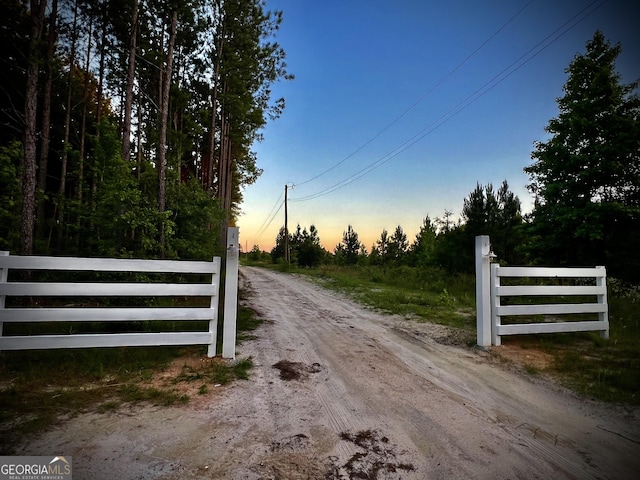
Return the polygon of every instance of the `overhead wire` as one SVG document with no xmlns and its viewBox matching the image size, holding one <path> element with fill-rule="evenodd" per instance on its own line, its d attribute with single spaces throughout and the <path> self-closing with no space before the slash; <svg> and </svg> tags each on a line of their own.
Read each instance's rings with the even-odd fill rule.
<svg viewBox="0 0 640 480">
<path fill-rule="evenodd" d="M 494 38 L 501 32 L 531 4 L 534 0 L 530 0 L 525 4 L 471 53 L 466 57 L 453 69 L 433 86 L 423 95 L 399 115 L 367 141 L 351 153 L 328 169 L 305 181 L 296 183 L 297 187 L 311 182 L 321 177 L 330 172 L 345 162 L 370 144 L 405 116 L 417 106 L 426 99 L 461 68 L 467 63 Z M 281 195 L 254 237 L 255 238 L 259 237 L 269 226 L 273 221 L 275 216 L 282 207 L 280 203 L 280 208 L 273 214 L 273 210 L 283 196 Z M 293 199 L 290 201 L 297 201 Z"/>
<path fill-rule="evenodd" d="M 304 197 L 290 199 L 291 202 L 300 202 L 312 200 L 329 194 L 344 187 L 365 176 L 389 161 L 428 135 L 497 86 L 533 59 L 605 4 L 608 0 L 595 0 L 555 30 L 483 85 L 452 108 L 432 122 L 426 127 L 404 143 L 397 147 L 393 151 L 373 162 L 357 172 L 325 189 Z M 522 61 L 526 57 L 565 27 L 574 21 L 577 17 L 581 17 L 527 59 Z M 601 1 L 593 8 L 590 8 L 599 1 Z"/>
<path fill-rule="evenodd" d="M 529 6 L 535 0 L 530 0 L 513 15 L 497 30 L 491 35 L 478 47 L 462 61 L 457 66 L 441 79 L 416 101 L 367 141 L 334 165 L 309 179 L 302 182 L 297 182 L 295 186 L 301 186 L 317 179 L 332 171 L 339 166 L 355 155 L 379 137 L 427 98 L 452 76 L 469 61 L 496 36 L 503 30 Z"/>
<path fill-rule="evenodd" d="M 271 225 L 276 216 L 282 208 L 284 204 L 283 197 L 285 193 L 281 193 L 281 194 L 276 201 L 267 216 L 258 230 L 256 234 L 254 234 L 254 238 L 257 238 L 265 232 L 267 228 Z"/>
</svg>

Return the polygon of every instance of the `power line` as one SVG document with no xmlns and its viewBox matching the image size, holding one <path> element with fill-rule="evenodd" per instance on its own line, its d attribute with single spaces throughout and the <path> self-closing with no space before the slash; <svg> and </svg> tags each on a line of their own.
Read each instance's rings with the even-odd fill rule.
<svg viewBox="0 0 640 480">
<path fill-rule="evenodd" d="M 280 210 L 281 210 L 284 204 L 282 200 L 284 194 L 282 193 L 278 198 L 256 234 L 254 234 L 254 239 L 262 235 L 271 224 Z"/>
<path fill-rule="evenodd" d="M 344 187 L 365 176 L 369 173 L 378 168 L 409 148 L 442 125 L 486 94 L 541 53 L 606 3 L 608 0 L 603 1 L 586 13 L 585 12 L 600 0 L 595 0 L 555 30 L 483 85 L 411 138 L 388 154 L 373 162 L 364 168 L 341 181 L 316 193 L 301 198 L 291 199 L 291 202 L 301 202 L 315 199 L 329 194 Z M 570 23 L 578 17 L 580 18 L 545 45 L 532 55 L 514 68 L 513 67 Z"/>
<path fill-rule="evenodd" d="M 530 0 L 513 15 L 497 30 L 491 35 L 487 39 L 452 70 L 439 81 L 421 97 L 408 108 L 388 124 L 365 143 L 330 168 L 307 180 L 296 184 L 298 186 L 309 183 L 326 174 L 333 170 L 370 144 L 427 98 L 469 61 L 494 38 L 503 30 L 534 1 Z M 279 198 L 263 223 L 255 237 L 260 236 L 269 226 L 273 221 L 278 211 L 283 207 L 281 203 L 278 210 L 270 218 L 269 216 L 282 197 L 282 193 Z M 294 203 L 297 199 L 291 199 Z"/>
<path fill-rule="evenodd" d="M 366 142 L 351 153 L 328 169 L 309 179 L 295 185 L 300 186 L 311 182 L 335 169 L 370 144 L 405 116 L 428 97 L 470 60 L 495 37 L 503 30 L 534 1 L 530 0 L 522 7 L 497 30 L 491 35 L 459 64 L 409 107 Z"/>
</svg>

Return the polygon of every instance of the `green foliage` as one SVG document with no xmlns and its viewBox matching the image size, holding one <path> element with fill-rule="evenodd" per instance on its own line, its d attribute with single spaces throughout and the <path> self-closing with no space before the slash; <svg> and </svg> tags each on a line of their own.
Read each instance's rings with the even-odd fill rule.
<svg viewBox="0 0 640 480">
<path fill-rule="evenodd" d="M 328 253 L 321 245 L 318 231 L 314 225 L 310 225 L 309 232 L 306 228 L 302 229 L 298 224 L 295 234 L 289 234 L 288 242 L 291 262 L 295 265 L 302 267 L 316 267 L 326 260 Z M 281 228 L 276 239 L 276 244 L 271 253 L 271 258 L 274 263 L 285 260 L 285 229 Z"/>
<path fill-rule="evenodd" d="M 428 216 L 426 216 L 414 241 L 410 248 L 410 264 L 413 266 L 425 267 L 433 264 L 434 260 L 433 256 L 434 252 L 437 235 L 437 228 Z"/>
<path fill-rule="evenodd" d="M 267 252 L 262 251 L 258 245 L 254 245 L 250 252 L 247 252 L 244 258 L 245 263 L 253 264 L 266 263 L 271 263 L 272 259 L 271 255 Z"/>
<path fill-rule="evenodd" d="M 175 258 L 186 259 L 209 260 L 215 255 L 220 253 L 216 234 L 223 217 L 223 213 L 217 201 L 205 192 L 195 180 L 187 183 L 177 183 L 170 191 L 168 207 L 171 215 L 169 221 L 173 228 L 173 234 L 168 243 L 168 247 Z"/>
<path fill-rule="evenodd" d="M 262 172 L 250 147 L 260 138 L 260 129 L 283 112 L 284 99 L 272 99 L 270 85 L 277 80 L 294 78 L 286 70 L 285 51 L 272 40 L 282 21 L 282 12 L 268 11 L 261 0 L 245 0 L 205 6 L 204 2 L 152 2 L 135 12 L 136 2 L 107 2 L 100 8 L 60 3 L 57 10 L 46 9 L 46 27 L 37 49 L 29 50 L 32 18 L 26 6 L 16 1 L 3 2 L 0 9 L 3 19 L 1 61 L 7 72 L 0 81 L 0 116 L 5 127 L 0 134 L 0 248 L 16 251 L 21 220 L 18 164 L 23 154 L 16 140 L 24 135 L 25 74 L 29 57 L 42 65 L 36 96 L 38 116 L 36 130 L 50 120 L 49 140 L 38 130 L 37 160 L 39 188 L 33 213 L 37 221 L 33 243 L 28 235 L 24 236 L 38 254 L 198 258 L 209 259 L 215 254 L 222 227 L 221 204 L 225 209 L 225 223 L 238 216 L 243 186 L 252 184 Z M 171 19 L 177 18 L 176 57 L 172 75 L 162 77 L 167 60 Z M 45 58 L 48 25 L 58 29 L 50 33 L 57 43 L 51 47 L 51 58 Z M 166 180 L 156 167 L 166 153 Z M 159 127 L 165 115 L 168 119 L 165 143 Z M 127 58 L 132 37 L 137 43 L 136 56 Z M 50 116 L 45 119 L 45 104 L 50 101 Z M 44 84 L 51 78 L 51 95 Z M 104 41 L 89 42 L 91 34 Z"/>
<path fill-rule="evenodd" d="M 301 232 L 299 224 L 298 226 L 296 234 L 293 238 L 293 243 L 297 264 L 302 267 L 315 267 L 321 264 L 326 256 L 326 252 L 322 247 L 320 243 L 320 239 L 315 225 L 311 225 L 308 233 L 305 227 Z"/>
<path fill-rule="evenodd" d="M 350 224 L 347 229 L 343 234 L 342 242 L 337 245 L 334 250 L 335 260 L 337 264 L 348 265 L 354 265 L 365 258 L 366 258 L 366 250 L 359 240 L 357 232 L 355 232 Z"/>
<path fill-rule="evenodd" d="M 21 207 L 21 187 L 20 182 L 19 167 L 23 154 L 22 142 L 14 141 L 5 146 L 0 146 L 0 250 L 14 251 L 18 249 L 19 245 L 19 238 L 18 233 L 20 229 L 19 222 Z"/>
<path fill-rule="evenodd" d="M 479 235 L 490 235 L 492 249 L 500 261 L 509 264 L 517 264 L 523 262 L 516 249 L 522 240 L 522 227 L 521 204 L 519 199 L 510 189 L 505 179 L 497 192 L 494 192 L 492 184 L 484 186 L 477 184 L 475 188 L 464 201 L 462 215 L 465 221 L 464 230 L 467 238 L 466 242 L 468 250 L 473 251 L 474 247 L 475 237 Z M 468 270 L 473 269 L 473 264 L 469 264 Z"/>
<path fill-rule="evenodd" d="M 444 270 L 432 267 L 420 268 L 405 266 L 352 265 L 352 266 L 325 265 L 316 270 L 299 270 L 299 272 L 319 279 L 323 286 L 344 292 L 361 302 L 374 308 L 424 321 L 431 321 L 467 330 L 471 336 L 475 326 L 475 312 L 474 279 L 468 275 L 449 275 Z"/>
</svg>

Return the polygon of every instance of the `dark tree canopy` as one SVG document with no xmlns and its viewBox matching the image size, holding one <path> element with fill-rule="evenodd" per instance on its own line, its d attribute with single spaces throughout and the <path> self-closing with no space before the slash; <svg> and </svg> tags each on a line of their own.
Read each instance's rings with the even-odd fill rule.
<svg viewBox="0 0 640 480">
<path fill-rule="evenodd" d="M 273 40 L 283 18 L 281 11 L 269 11 L 263 0 L 195 0 L 185 1 L 94 0 L 3 0 L 0 4 L 0 61 L 0 90 L 0 249 L 26 253 L 51 254 L 192 257 L 208 259 L 226 243 L 217 241 L 239 213 L 243 187 L 254 182 L 261 173 L 252 145 L 261 138 L 261 129 L 283 112 L 284 98 L 272 99 L 271 85 L 281 79 L 292 79 L 286 68 L 284 49 Z"/>
<path fill-rule="evenodd" d="M 616 274 L 628 277 L 633 267 L 637 273 L 639 257 L 633 245 L 639 245 L 640 216 L 640 99 L 635 92 L 639 83 L 622 84 L 614 64 L 622 49 L 619 44 L 612 46 L 598 30 L 586 46 L 586 52 L 575 56 L 566 70 L 568 78 L 564 86 L 564 96 L 557 99 L 559 114 L 549 122 L 545 130 L 552 136 L 547 142 L 536 142 L 532 157 L 534 163 L 524 169 L 531 179 L 529 189 L 535 196 L 536 203 L 532 218 L 533 239 L 531 247 L 539 262 L 568 265 L 605 264 Z"/>
<path fill-rule="evenodd" d="M 360 241 L 357 233 L 350 224 L 347 229 L 343 234 L 342 242 L 337 245 L 334 251 L 337 262 L 349 265 L 355 265 L 361 257 L 365 256 L 364 248 Z"/>
<path fill-rule="evenodd" d="M 517 263 L 520 259 L 516 252 L 516 247 L 521 238 L 521 229 L 522 221 L 520 200 L 509 188 L 506 179 L 496 193 L 491 183 L 485 186 L 478 183 L 475 188 L 464 201 L 463 205 L 462 216 L 465 221 L 464 229 L 467 237 L 468 249 L 472 251 L 475 235 L 490 235 L 492 247 L 499 260 L 511 264 Z"/>
</svg>

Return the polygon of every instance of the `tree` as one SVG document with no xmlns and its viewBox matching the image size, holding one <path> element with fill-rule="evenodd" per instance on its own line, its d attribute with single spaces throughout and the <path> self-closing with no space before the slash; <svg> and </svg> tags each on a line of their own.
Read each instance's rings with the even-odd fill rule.
<svg viewBox="0 0 640 480">
<path fill-rule="evenodd" d="M 130 32 L 128 56 L 128 64 L 126 85 L 125 92 L 125 102 L 123 115 L 122 150 L 122 158 L 129 161 L 131 148 L 131 120 L 135 78 L 136 57 L 138 28 L 138 15 L 139 11 L 138 0 L 133 0 Z"/>
<path fill-rule="evenodd" d="M 251 150 L 252 143 L 259 139 L 258 130 L 266 124 L 268 118 L 277 119 L 284 107 L 284 98 L 271 103 L 271 84 L 281 78 L 288 79 L 294 78 L 286 73 L 285 53 L 278 43 L 265 41 L 279 28 L 282 21 L 282 12 L 264 11 L 265 2 L 258 0 L 238 0 L 231 2 L 217 2 L 213 8 L 217 30 L 212 46 L 213 69 L 211 125 L 209 155 L 217 153 L 217 187 L 215 193 L 225 213 L 225 219 L 221 226 L 220 242 L 225 245 L 226 227 L 236 214 L 235 207 L 241 199 L 241 186 L 253 183 L 262 172 L 255 166 L 256 156 Z"/>
<path fill-rule="evenodd" d="M 389 257 L 394 261 L 400 263 L 402 262 L 408 250 L 409 246 L 406 233 L 405 233 L 400 225 L 398 225 L 389 240 L 389 248 L 388 246 Z"/>
<path fill-rule="evenodd" d="M 305 227 L 299 237 L 295 239 L 295 246 L 297 262 L 300 267 L 315 267 L 321 264 L 326 252 L 321 245 L 317 229 L 315 225 L 311 225 L 308 233 Z"/>
<path fill-rule="evenodd" d="M 619 75 L 615 70 L 615 62 L 621 51 L 620 43 L 612 46 L 598 30 L 586 45 L 586 52 L 575 56 L 566 70 L 568 78 L 564 86 L 564 96 L 557 99 L 559 113 L 557 118 L 551 119 L 545 129 L 552 137 L 546 142 L 537 142 L 531 156 L 535 162 L 523 170 L 530 175 L 529 189 L 535 196 L 535 206 L 532 216 L 532 233 L 531 252 L 540 262 L 569 265 L 606 264 L 617 274 L 640 276 L 640 254 L 637 249 L 640 228 L 640 98 L 634 93 L 639 83 L 621 84 Z"/>
<path fill-rule="evenodd" d="M 177 30 L 178 14 L 177 10 L 172 10 L 171 16 L 168 41 L 168 45 L 165 62 L 165 66 L 160 72 L 161 80 L 160 84 L 161 92 L 159 96 L 161 100 L 160 107 L 160 115 L 157 159 L 158 167 L 158 210 L 160 214 L 160 243 L 161 255 L 164 259 L 165 254 L 166 234 L 166 223 L 163 218 L 166 210 L 166 202 L 167 146 L 167 135 L 169 108 L 169 97 L 172 75 L 172 71 Z"/>
<path fill-rule="evenodd" d="M 387 230 L 383 229 L 379 238 L 376 243 L 372 248 L 371 257 L 371 261 L 373 264 L 384 263 L 388 260 L 389 254 L 389 241 L 390 241 Z"/>
<path fill-rule="evenodd" d="M 433 255 L 437 234 L 437 228 L 428 215 L 424 220 L 419 232 L 417 233 L 413 244 L 411 245 L 409 254 L 411 264 L 414 266 L 419 266 L 424 267 L 433 263 Z"/>
<path fill-rule="evenodd" d="M 363 252 L 363 246 L 359 240 L 357 232 L 356 233 L 350 224 L 347 229 L 343 234 L 342 242 L 337 245 L 334 251 L 337 262 L 349 265 L 355 265 L 358 261 L 360 256 Z"/>
<path fill-rule="evenodd" d="M 284 50 L 272 40 L 282 20 L 282 12 L 267 12 L 263 0 L 202 0 L 154 2 L 135 0 L 29 0 L 1 1 L 0 60 L 5 74 L 0 77 L 0 196 L 5 202 L 0 210 L 3 220 L 0 239 L 7 249 L 28 253 L 85 255 L 108 252 L 113 255 L 211 257 L 212 237 L 218 243 L 219 226 L 239 215 L 243 187 L 255 181 L 261 172 L 251 145 L 261 139 L 260 129 L 279 115 L 284 107 L 284 99 L 271 99 L 270 85 L 281 78 L 292 78 L 286 71 Z M 12 175 L 18 175 L 18 200 Z M 197 184 L 208 198 L 194 190 Z M 217 212 L 226 209 L 224 220 Z"/>
<path fill-rule="evenodd" d="M 475 188 L 463 202 L 462 217 L 465 222 L 463 227 L 467 238 L 466 245 L 472 252 L 475 237 L 479 235 L 490 235 L 492 247 L 499 260 L 512 264 L 516 262 L 516 256 L 515 247 L 518 243 L 520 236 L 519 230 L 522 224 L 520 199 L 510 190 L 508 184 L 505 179 L 496 194 L 491 183 L 485 186 L 478 183 Z"/>
<path fill-rule="evenodd" d="M 275 245 L 270 253 L 273 263 L 277 263 L 281 259 L 286 259 L 285 252 L 286 244 L 285 239 L 287 234 L 285 228 L 281 227 L 279 230 L 275 240 Z M 289 233 L 289 243 L 291 243 L 291 236 Z"/>
<path fill-rule="evenodd" d="M 29 255 L 33 253 L 33 238 L 35 223 L 36 164 L 37 160 L 37 113 L 38 81 L 41 59 L 40 44 L 43 28 L 47 0 L 31 0 L 30 5 L 31 28 L 26 83 L 26 90 L 24 114 L 25 118 L 24 141 L 24 158 L 22 168 L 22 190 L 23 194 L 22 207 L 21 236 L 21 255 Z"/>
</svg>

